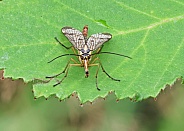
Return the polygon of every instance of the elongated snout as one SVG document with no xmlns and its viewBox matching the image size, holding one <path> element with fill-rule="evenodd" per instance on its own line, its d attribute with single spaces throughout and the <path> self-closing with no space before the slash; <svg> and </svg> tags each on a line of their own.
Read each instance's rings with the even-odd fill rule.
<svg viewBox="0 0 184 131">
<path fill-rule="evenodd" d="M 89 75 L 88 65 L 88 61 L 86 60 L 84 60 L 84 64 L 85 72 L 85 77 L 87 78 Z"/>
</svg>

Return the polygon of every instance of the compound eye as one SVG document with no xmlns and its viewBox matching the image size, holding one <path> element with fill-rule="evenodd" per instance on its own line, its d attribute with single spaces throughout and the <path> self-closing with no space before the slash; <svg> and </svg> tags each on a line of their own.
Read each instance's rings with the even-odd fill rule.
<svg viewBox="0 0 184 131">
<path fill-rule="evenodd" d="M 84 49 L 79 50 L 83 53 L 84 53 Z"/>
<path fill-rule="evenodd" d="M 88 60 L 92 57 L 88 56 Z"/>
<path fill-rule="evenodd" d="M 87 52 L 88 54 L 90 51 L 90 49 L 88 49 Z"/>
</svg>

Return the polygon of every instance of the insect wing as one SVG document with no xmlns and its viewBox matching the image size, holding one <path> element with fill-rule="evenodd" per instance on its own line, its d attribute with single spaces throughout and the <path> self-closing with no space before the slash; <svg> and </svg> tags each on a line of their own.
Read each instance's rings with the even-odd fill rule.
<svg viewBox="0 0 184 131">
<path fill-rule="evenodd" d="M 97 49 L 103 44 L 108 41 L 112 38 L 112 35 L 108 33 L 97 33 L 99 34 L 94 34 L 89 37 L 87 41 L 88 48 L 92 51 Z"/>
<path fill-rule="evenodd" d="M 83 35 L 80 31 L 75 29 L 71 27 L 63 27 L 62 29 L 62 33 L 65 35 L 75 48 L 79 50 L 83 49 L 85 44 L 85 40 Z"/>
</svg>

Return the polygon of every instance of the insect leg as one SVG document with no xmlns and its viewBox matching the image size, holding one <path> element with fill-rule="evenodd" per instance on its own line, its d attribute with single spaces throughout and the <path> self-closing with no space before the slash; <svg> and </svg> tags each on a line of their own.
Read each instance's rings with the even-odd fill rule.
<svg viewBox="0 0 184 131">
<path fill-rule="evenodd" d="M 68 49 L 72 48 L 72 49 L 75 55 L 76 54 L 77 55 L 75 48 L 73 46 L 67 47 L 60 42 L 56 36 L 55 39 L 60 45 L 61 45 L 65 48 Z"/>
<path fill-rule="evenodd" d="M 72 57 L 68 62 L 63 71 L 60 73 L 53 76 L 46 76 L 46 78 L 54 78 L 64 73 L 65 73 L 64 78 L 63 76 L 62 80 L 58 81 L 59 82 L 54 85 L 52 86 L 54 87 L 58 85 L 67 77 L 69 68 L 71 67 L 69 66 L 81 66 L 81 64 L 78 64 Z M 70 64 L 70 63 L 72 61 L 76 64 Z"/>
<path fill-rule="evenodd" d="M 79 63 L 80 63 L 78 56 L 78 55 L 75 48 L 72 46 L 72 51 L 73 49 L 74 54 L 76 54 L 76 57 Z"/>
<path fill-rule="evenodd" d="M 81 64 L 68 64 L 67 69 L 66 67 L 66 72 L 63 78 L 59 81 L 57 81 L 59 82 L 52 86 L 54 87 L 62 83 L 65 78 L 67 77 L 69 68 L 72 66 L 81 66 Z M 71 58 L 71 60 L 72 60 L 72 59 Z"/>
<path fill-rule="evenodd" d="M 112 77 L 106 72 L 101 63 L 100 64 L 100 65 L 102 69 L 103 72 L 110 78 L 115 81 L 121 81 L 118 79 L 116 79 Z"/>
<path fill-rule="evenodd" d="M 100 66 L 100 64 L 98 63 L 94 63 L 96 64 L 89 64 L 89 66 L 98 66 L 98 68 L 97 68 L 95 77 L 96 79 L 96 87 L 99 92 L 100 90 L 100 88 L 98 86 L 98 81 L 97 76 L 98 78 L 98 73 Z"/>
<path fill-rule="evenodd" d="M 68 67 L 70 62 L 72 61 L 76 64 L 78 64 L 78 62 L 72 58 L 70 58 L 70 59 L 65 67 L 65 69 L 60 73 L 53 76 L 46 76 L 46 78 L 54 78 L 64 73 L 65 73 L 65 72 Z"/>
<path fill-rule="evenodd" d="M 92 63 L 96 62 L 94 61 L 99 61 L 99 65 L 101 66 L 103 72 L 110 78 L 115 81 L 121 81 L 118 79 L 116 79 L 112 77 L 107 73 L 102 65 L 102 64 L 99 58 L 97 56 L 93 61 Z"/>
<path fill-rule="evenodd" d="M 46 76 L 46 78 L 54 78 L 64 73 L 65 73 L 66 69 L 67 69 L 71 60 L 72 59 L 70 59 L 67 64 L 65 68 L 61 73 L 51 76 Z"/>
<path fill-rule="evenodd" d="M 95 77 L 96 79 L 96 87 L 99 92 L 100 90 L 100 88 L 98 88 L 98 83 L 97 76 L 98 78 L 98 73 L 100 66 L 99 64 L 96 65 L 98 66 Z"/>
<path fill-rule="evenodd" d="M 69 63 L 66 69 L 66 72 L 63 78 L 55 84 L 52 86 L 54 87 L 62 83 L 63 80 L 67 77 L 69 68 L 70 66 L 70 65 Z"/>
<path fill-rule="evenodd" d="M 77 55 L 75 48 L 72 46 L 72 49 L 75 55 L 76 54 Z"/>
<path fill-rule="evenodd" d="M 96 52 L 98 55 L 100 53 L 104 45 L 102 45 Z"/>
<path fill-rule="evenodd" d="M 64 47 L 64 48 L 69 49 L 74 46 L 67 47 L 60 42 L 57 38 L 56 36 L 55 39 L 58 43 Z"/>
<path fill-rule="evenodd" d="M 98 48 L 95 54 L 92 58 L 92 61 L 96 61 L 95 59 L 97 58 L 96 55 L 100 53 L 104 45 L 103 45 L 99 48 Z M 93 63 L 95 62 L 91 62 Z"/>
</svg>

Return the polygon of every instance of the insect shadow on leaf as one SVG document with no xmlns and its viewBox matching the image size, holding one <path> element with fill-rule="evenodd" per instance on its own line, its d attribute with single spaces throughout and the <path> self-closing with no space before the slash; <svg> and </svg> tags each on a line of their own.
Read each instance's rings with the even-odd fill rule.
<svg viewBox="0 0 184 131">
<path fill-rule="evenodd" d="M 107 73 L 102 65 L 101 61 L 100 61 L 99 57 L 96 56 L 99 54 L 111 54 L 126 57 L 132 59 L 131 57 L 124 55 L 116 53 L 110 52 L 102 52 L 103 44 L 108 41 L 112 38 L 112 35 L 109 33 L 99 33 L 91 35 L 88 39 L 87 37 L 88 33 L 88 27 L 89 26 L 85 25 L 82 32 L 74 28 L 70 27 L 63 27 L 61 30 L 64 35 L 65 35 L 72 45 L 73 46 L 67 47 L 64 45 L 55 37 L 55 40 L 62 46 L 67 49 L 72 49 L 74 53 L 75 54 L 64 54 L 56 57 L 48 62 L 49 63 L 61 57 L 66 56 L 76 56 L 78 57 L 78 61 L 74 60 L 76 59 L 70 58 L 69 60 L 63 71 L 55 75 L 51 76 L 46 76 L 46 78 L 54 78 L 64 73 L 65 74 L 63 78 L 55 84 L 53 85 L 54 87 L 62 83 L 65 78 L 67 77 L 69 68 L 72 66 L 75 66 L 84 67 L 85 73 L 85 75 L 86 79 L 89 75 L 89 72 L 88 67 L 95 66 L 99 67 L 97 68 L 95 76 L 96 80 L 96 87 L 100 92 L 100 88 L 98 86 L 98 81 L 97 77 L 98 77 L 99 68 L 101 67 L 102 71 L 110 78 L 115 81 L 121 81 L 118 79 L 116 79 L 112 77 Z M 77 49 L 78 53 L 76 51 Z M 96 51 L 95 52 L 95 53 L 92 52 Z"/>
</svg>

